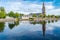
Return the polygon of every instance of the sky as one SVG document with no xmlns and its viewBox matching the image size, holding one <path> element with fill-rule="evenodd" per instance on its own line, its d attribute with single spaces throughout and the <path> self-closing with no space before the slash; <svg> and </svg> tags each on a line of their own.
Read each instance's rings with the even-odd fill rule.
<svg viewBox="0 0 60 40">
<path fill-rule="evenodd" d="M 43 1 L 45 2 L 46 15 L 47 14 L 48 14 L 52 15 L 50 14 L 55 15 L 60 15 L 60 0 L 5 0 L 0 0 L 0 7 L 4 7 L 7 13 L 8 12 L 12 11 L 17 12 L 26 14 L 33 13 L 42 13 L 42 5 Z"/>
</svg>

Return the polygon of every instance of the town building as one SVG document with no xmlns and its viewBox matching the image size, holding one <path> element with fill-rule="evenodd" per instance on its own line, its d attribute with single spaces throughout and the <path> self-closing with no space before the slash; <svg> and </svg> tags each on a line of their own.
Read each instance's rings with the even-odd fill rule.
<svg viewBox="0 0 60 40">
<path fill-rule="evenodd" d="M 28 19 L 32 17 L 32 15 L 24 15 L 23 14 L 22 19 Z"/>
</svg>

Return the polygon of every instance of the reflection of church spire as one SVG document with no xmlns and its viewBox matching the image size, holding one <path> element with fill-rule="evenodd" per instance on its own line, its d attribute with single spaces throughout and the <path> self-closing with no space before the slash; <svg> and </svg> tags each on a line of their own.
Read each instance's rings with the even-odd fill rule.
<svg viewBox="0 0 60 40">
<path fill-rule="evenodd" d="M 43 32 L 43 36 L 45 36 L 45 24 L 43 24 L 42 28 Z"/>
<path fill-rule="evenodd" d="M 45 29 L 45 24 L 46 23 L 42 24 L 43 36 L 45 36 L 46 27 Z"/>
<path fill-rule="evenodd" d="M 43 0 L 42 11 L 43 16 L 45 13 L 45 5 Z"/>
</svg>

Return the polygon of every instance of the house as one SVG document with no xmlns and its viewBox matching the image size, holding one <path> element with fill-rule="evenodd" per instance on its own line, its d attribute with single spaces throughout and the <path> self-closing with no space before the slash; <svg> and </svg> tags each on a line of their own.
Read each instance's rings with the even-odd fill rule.
<svg viewBox="0 0 60 40">
<path fill-rule="evenodd" d="M 22 19 L 28 19 L 32 17 L 32 15 L 24 15 L 23 14 Z"/>
</svg>

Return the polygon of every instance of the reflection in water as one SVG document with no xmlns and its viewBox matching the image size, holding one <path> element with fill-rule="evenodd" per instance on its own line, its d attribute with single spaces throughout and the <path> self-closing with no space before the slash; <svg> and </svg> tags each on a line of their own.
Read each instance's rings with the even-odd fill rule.
<svg viewBox="0 0 60 40">
<path fill-rule="evenodd" d="M 59 21 L 57 20 L 50 20 L 52 21 L 48 20 L 48 23 L 53 23 Z"/>
<path fill-rule="evenodd" d="M 8 25 L 11 30 L 15 25 L 16 24 L 14 24 L 10 24 Z"/>
<path fill-rule="evenodd" d="M 46 21 L 43 21 L 42 28 L 44 38 L 45 36 L 46 26 L 45 28 L 46 24 Z"/>
<path fill-rule="evenodd" d="M 47 22 L 50 23 L 50 21 Z"/>
<path fill-rule="evenodd" d="M 4 21 L 3 23 L 2 21 L 0 24 L 0 32 L 3 32 L 5 25 Z"/>
<path fill-rule="evenodd" d="M 58 20 L 55 20 L 56 23 Z"/>
<path fill-rule="evenodd" d="M 46 25 L 47 21 L 37 21 L 39 22 L 35 21 L 30 21 L 31 24 L 41 24 L 42 26 L 43 37 L 45 37 Z M 52 23 L 50 22 L 54 23 L 54 21 L 57 22 L 57 20 L 50 20 L 52 21 L 48 21 L 48 23 Z"/>
<path fill-rule="evenodd" d="M 53 40 L 56 37 L 59 38 L 60 36 L 59 34 L 60 34 L 60 32 L 59 32 L 60 29 L 59 27 L 55 27 L 55 26 L 52 27 L 51 28 L 49 27 L 49 28 L 46 27 L 51 26 L 51 24 L 49 25 L 47 23 L 51 23 L 52 22 L 52 23 L 55 23 L 56 22 L 58 23 L 57 20 L 53 21 L 50 20 L 50 21 L 30 21 L 30 23 L 29 23 L 29 21 L 27 21 L 28 22 L 28 24 L 26 24 L 26 22 L 24 21 L 23 22 L 16 21 L 16 22 L 9 22 L 7 23 L 8 24 L 8 27 L 6 27 L 5 23 L 0 23 L 0 32 L 2 32 L 2 33 L 0 33 L 0 38 L 2 38 L 2 39 L 0 39 L 1 40 L 3 39 L 6 38 L 7 40 L 9 40 L 9 39 L 11 40 L 16 38 L 18 40 L 19 39 L 20 40 L 20 39 L 24 39 L 25 40 L 26 39 L 26 40 L 32 39 L 33 40 L 34 39 L 35 40 L 36 39 L 36 40 L 38 39 L 41 40 L 42 39 L 43 40 L 47 39 L 48 40 L 52 39 Z M 9 28 L 11 29 L 14 29 L 10 31 Z M 54 29 L 52 30 L 51 28 L 53 28 L 54 27 Z M 34 24 L 34 25 L 31 25 L 31 24 Z M 38 25 L 35 25 L 35 24 L 38 24 Z M 42 25 L 42 28 L 40 27 Z M 48 26 L 45 25 L 47 24 Z M 23 24 L 25 24 L 24 26 Z M 38 28 L 37 26 L 39 26 Z M 41 31 L 41 29 L 43 30 Z M 52 32 L 54 33 L 52 34 Z M 20 26 L 19 23 L 20 23 Z M 33 29 L 33 32 L 32 29 Z M 22 24 L 22 23 L 24 23 Z M 32 23 L 30 24 L 30 23 Z M 42 24 L 40 25 L 40 24 Z M 26 25 L 28 25 L 26 26 Z M 30 26 L 28 27 L 28 26 Z M 10 27 L 8 28 L 8 27 Z M 6 28 L 4 29 L 4 28 Z M 3 30 L 5 30 L 3 31 Z M 34 30 L 36 30 L 34 31 Z M 1 36 L 1 35 L 3 35 Z M 42 35 L 44 35 L 42 36 Z M 2 37 L 2 36 L 4 36 Z M 49 38 L 51 38 L 49 39 Z M 19 25 L 19 26 L 18 25 Z M 18 27 L 17 26 L 18 26 Z M 34 26 L 34 27 L 33 27 Z M 50 28 L 50 29 L 49 28 Z M 47 29 L 47 30 L 46 29 Z M 48 29 L 49 29 L 49 30 Z M 51 33 L 50 32 L 51 32 Z M 7 38 L 8 38 L 8 39 Z"/>
<path fill-rule="evenodd" d="M 19 21 L 15 21 L 14 23 L 9 23 L 8 25 L 10 29 L 14 28 L 14 27 L 19 25 Z"/>
<path fill-rule="evenodd" d="M 16 21 L 14 22 L 17 27 L 19 25 L 19 21 Z"/>
<path fill-rule="evenodd" d="M 54 23 L 54 20 L 52 20 L 52 23 Z"/>
<path fill-rule="evenodd" d="M 45 36 L 46 26 L 45 28 L 46 22 L 47 21 L 37 21 L 39 22 L 35 21 L 29 22 L 32 24 L 42 24 L 42 26 L 43 36 Z"/>
</svg>

